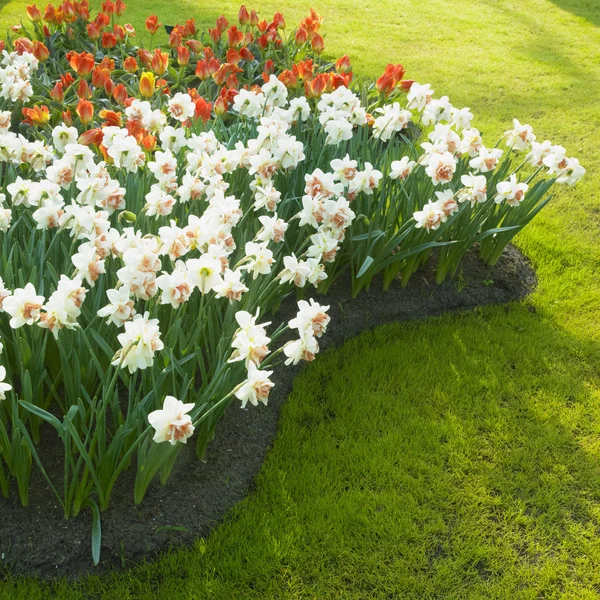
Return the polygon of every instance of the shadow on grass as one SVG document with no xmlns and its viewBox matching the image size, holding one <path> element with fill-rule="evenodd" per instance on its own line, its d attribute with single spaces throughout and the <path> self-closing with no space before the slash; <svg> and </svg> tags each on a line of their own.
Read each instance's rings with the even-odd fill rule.
<svg viewBox="0 0 600 600">
<path fill-rule="evenodd" d="M 569 12 L 576 16 L 583 18 L 596 26 L 600 26 L 600 12 L 597 0 L 551 0 L 553 4 L 565 11 Z"/>
<path fill-rule="evenodd" d="M 523 303 L 430 320 L 385 326 L 359 336 L 337 349 L 327 351 L 295 381 L 294 390 L 284 407 L 278 437 L 259 476 L 256 490 L 229 513 L 224 522 L 194 551 L 180 550 L 109 580 L 114 592 L 134 581 L 140 598 L 146 592 L 159 599 L 191 594 L 219 597 L 282 597 L 292 590 L 311 597 L 494 598 L 549 597 L 567 588 L 578 598 L 594 597 L 600 551 L 600 448 L 596 423 L 600 422 L 597 387 L 600 344 L 570 335 L 555 325 L 551 316 Z M 108 580 L 94 578 L 84 585 L 86 597 L 96 598 L 95 591 L 107 590 Z"/>
</svg>

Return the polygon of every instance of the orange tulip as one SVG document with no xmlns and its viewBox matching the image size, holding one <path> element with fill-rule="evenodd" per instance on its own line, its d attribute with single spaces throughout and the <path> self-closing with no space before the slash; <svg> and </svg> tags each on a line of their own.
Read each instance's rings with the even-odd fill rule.
<svg viewBox="0 0 600 600">
<path fill-rule="evenodd" d="M 190 49 L 190 50 L 196 53 L 200 53 L 203 47 L 202 44 L 199 40 L 191 39 L 187 41 L 186 40 L 186 44 Z"/>
<path fill-rule="evenodd" d="M 156 81 L 153 73 L 149 72 L 144 72 L 141 77 L 139 87 L 141 95 L 147 98 L 149 98 L 154 94 Z"/>
<path fill-rule="evenodd" d="M 154 53 L 152 57 L 151 65 L 153 70 L 156 75 L 163 75 L 167 71 L 169 62 L 169 57 L 168 53 L 164 52 L 157 48 Z"/>
<path fill-rule="evenodd" d="M 94 67 L 95 62 L 92 54 L 84 52 L 78 54 L 72 51 L 67 53 L 66 57 L 72 69 L 76 72 L 79 77 L 85 77 L 91 72 Z"/>
<path fill-rule="evenodd" d="M 61 115 L 61 119 L 64 125 L 69 126 L 69 127 L 73 125 L 72 117 L 70 109 L 66 110 L 68 111 L 63 111 Z"/>
<path fill-rule="evenodd" d="M 321 73 L 311 80 L 306 80 L 304 85 L 305 87 L 305 95 L 309 98 L 317 98 L 321 96 L 325 90 L 328 82 L 328 78 L 327 74 Z"/>
<path fill-rule="evenodd" d="M 126 6 L 122 0 L 116 0 L 115 7 L 115 12 L 117 16 L 121 16 L 125 12 Z"/>
<path fill-rule="evenodd" d="M 114 33 L 108 32 L 103 32 L 102 37 L 101 44 L 103 48 L 108 49 L 115 47 L 117 43 L 117 39 Z"/>
<path fill-rule="evenodd" d="M 147 50 L 143 49 L 139 48 L 141 49 L 138 49 L 138 57 L 142 63 L 146 66 L 150 67 L 152 60 L 152 53 Z"/>
<path fill-rule="evenodd" d="M 127 57 L 123 63 L 123 67 L 126 71 L 130 73 L 134 73 L 138 71 L 138 66 L 137 62 L 134 57 L 130 56 L 128 57 Z"/>
<path fill-rule="evenodd" d="M 122 113 L 104 109 L 99 114 L 100 118 L 104 119 L 103 126 L 113 126 L 122 127 Z"/>
<path fill-rule="evenodd" d="M 25 117 L 25 124 L 43 126 L 47 124 L 50 116 L 48 107 L 45 105 L 38 105 L 33 108 L 23 108 L 22 113 Z"/>
<path fill-rule="evenodd" d="M 297 87 L 298 83 L 298 79 L 296 75 L 292 70 L 286 69 L 279 74 L 278 79 L 289 89 L 293 89 Z"/>
<path fill-rule="evenodd" d="M 37 7 L 35 4 L 26 7 L 26 11 L 29 18 L 34 22 L 38 22 L 42 20 L 42 16 L 41 12 Z"/>
<path fill-rule="evenodd" d="M 244 38 L 244 33 L 237 29 L 235 25 L 227 30 L 228 46 L 231 48 L 236 48 L 240 46 L 243 42 Z"/>
<path fill-rule="evenodd" d="M 153 135 L 148 134 L 143 137 L 141 141 L 141 145 L 147 152 L 151 152 L 155 149 L 156 145 L 156 137 Z"/>
<path fill-rule="evenodd" d="M 41 42 L 37 40 L 33 42 L 33 54 L 38 60 L 42 62 L 48 59 L 49 55 L 49 51 L 47 47 Z"/>
<path fill-rule="evenodd" d="M 315 52 L 319 55 L 324 49 L 324 40 L 322 36 L 318 33 L 317 34 L 316 32 L 311 41 L 311 46 L 314 52 Z"/>
<path fill-rule="evenodd" d="M 57 102 L 62 102 L 62 101 L 64 97 L 64 92 L 63 85 L 61 81 L 58 81 L 55 85 L 53 89 L 51 90 L 50 95 L 51 99 L 52 99 Z"/>
<path fill-rule="evenodd" d="M 145 25 L 148 32 L 153 35 L 156 34 L 162 23 L 159 23 L 157 15 L 150 15 L 146 20 Z"/>
<path fill-rule="evenodd" d="M 81 134 L 78 139 L 79 143 L 87 146 L 94 145 L 99 147 L 103 140 L 103 131 L 99 128 L 93 128 Z"/>
<path fill-rule="evenodd" d="M 218 96 L 214 104 L 214 112 L 218 115 L 222 115 L 226 113 L 228 109 L 228 102 L 226 98 L 222 96 Z"/>
<path fill-rule="evenodd" d="M 88 35 L 91 40 L 97 40 L 100 36 L 100 30 L 96 23 L 93 22 L 88 24 L 86 28 Z"/>
<path fill-rule="evenodd" d="M 77 89 L 77 97 L 82 98 L 88 99 L 92 97 L 92 93 L 88 84 L 85 79 L 80 79 Z"/>
<path fill-rule="evenodd" d="M 128 97 L 127 90 L 123 84 L 119 83 L 114 89 L 113 94 L 112 92 L 113 97 L 118 104 L 124 105 Z"/>
<path fill-rule="evenodd" d="M 295 37 L 295 41 L 296 45 L 301 46 L 305 44 L 308 40 L 308 32 L 302 27 L 300 27 L 300 28 L 296 30 Z"/>
<path fill-rule="evenodd" d="M 80 119 L 83 124 L 87 124 L 91 122 L 93 118 L 94 112 L 94 108 L 92 102 L 81 98 L 78 103 L 76 108 L 76 112 Z"/>
<path fill-rule="evenodd" d="M 208 102 L 203 98 L 200 97 L 195 100 L 195 110 L 194 115 L 196 118 L 200 118 L 206 123 L 210 119 L 211 115 L 212 107 L 212 103 Z"/>
<path fill-rule="evenodd" d="M 179 66 L 184 66 L 188 64 L 190 57 L 190 50 L 185 46 L 179 46 L 177 49 L 177 58 Z"/>
<path fill-rule="evenodd" d="M 347 73 L 351 68 L 350 60 L 348 55 L 344 55 L 335 62 L 335 68 L 338 73 Z"/>
<path fill-rule="evenodd" d="M 182 44 L 183 38 L 181 30 L 176 26 L 171 32 L 169 36 L 169 46 L 172 48 L 176 48 Z"/>
</svg>

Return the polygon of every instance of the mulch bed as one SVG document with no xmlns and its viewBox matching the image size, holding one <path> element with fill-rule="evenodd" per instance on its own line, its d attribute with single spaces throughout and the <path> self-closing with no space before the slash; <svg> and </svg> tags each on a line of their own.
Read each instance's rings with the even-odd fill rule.
<svg viewBox="0 0 600 600">
<path fill-rule="evenodd" d="M 240 410 L 238 401 L 234 401 L 219 424 L 215 440 L 210 444 L 204 463 L 195 459 L 193 443 L 181 453 L 173 473 L 166 486 L 153 483 L 140 507 L 133 506 L 133 469 L 121 476 L 113 493 L 110 507 L 102 516 L 102 558 L 99 567 L 93 567 L 91 556 L 91 521 L 89 510 L 68 521 L 64 520 L 60 506 L 34 466 L 29 508 L 22 508 L 15 493 L 8 499 L 0 498 L 0 571 L 38 576 L 42 578 L 76 577 L 89 572 L 100 572 L 134 565 L 172 547 L 191 544 L 195 539 L 205 536 L 223 519 L 228 510 L 252 490 L 254 480 L 276 435 L 280 408 L 290 391 L 300 368 L 277 367 L 273 377 L 276 385 L 271 394 L 268 407 L 261 406 Z M 354 299 L 349 298 L 347 282 L 339 280 L 320 302 L 330 305 L 331 325 L 320 343 L 322 349 L 340 344 L 362 331 L 385 323 L 436 316 L 449 311 L 469 310 L 479 306 L 504 303 L 524 298 L 536 287 L 537 279 L 529 263 L 518 250 L 509 246 L 496 266 L 491 270 L 481 263 L 474 252 L 467 254 L 463 263 L 461 283 L 447 281 L 441 286 L 436 285 L 433 265 L 428 265 L 413 277 L 406 289 L 395 283 L 387 293 L 382 293 L 380 282 L 374 281 L 370 292 L 364 292 Z M 62 462 L 62 447 L 53 441 L 52 432 L 48 430 L 42 455 L 54 451 L 59 469 Z M 288 319 L 295 313 L 294 304 L 284 304 L 276 319 Z"/>
</svg>

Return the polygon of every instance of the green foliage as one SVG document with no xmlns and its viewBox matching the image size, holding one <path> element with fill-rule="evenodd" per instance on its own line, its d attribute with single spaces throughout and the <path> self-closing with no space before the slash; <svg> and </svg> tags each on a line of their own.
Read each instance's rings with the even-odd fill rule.
<svg viewBox="0 0 600 600">
<path fill-rule="evenodd" d="M 127 572 L 105 577 L 92 577 L 77 584 L 43 584 L 30 579 L 9 579 L 0 584 L 2 599 L 253 598 L 341 598 L 595 599 L 599 595 L 600 445 L 598 440 L 600 339 L 599 216 L 600 156 L 594 122 L 600 108 L 599 6 L 563 0 L 419 2 L 362 2 L 360 8 L 345 0 L 325 0 L 317 7 L 327 20 L 329 52 L 348 51 L 348 36 L 352 36 L 355 70 L 377 76 L 387 61 L 403 61 L 418 80 L 429 81 L 458 105 L 469 104 L 480 120 L 474 122 L 488 135 L 499 136 L 511 116 L 526 118 L 540 136 L 558 139 L 588 167 L 589 177 L 576 191 L 562 192 L 515 240 L 535 264 L 540 280 L 539 288 L 528 303 L 428 321 L 380 328 L 323 357 L 300 378 L 283 414 L 280 435 L 259 478 L 257 489 L 208 540 Z M 152 7 L 164 21 L 195 14 L 210 22 L 215 16 L 193 4 L 157 2 Z M 21 16 L 25 2 L 13 1 L 3 7 L 1 15 L 8 25 Z M 129 2 L 138 28 L 148 12 L 147 4 Z M 235 14 L 237 3 L 225 2 L 218 7 L 227 14 Z M 280 3 L 262 2 L 261 11 L 281 9 Z"/>
</svg>

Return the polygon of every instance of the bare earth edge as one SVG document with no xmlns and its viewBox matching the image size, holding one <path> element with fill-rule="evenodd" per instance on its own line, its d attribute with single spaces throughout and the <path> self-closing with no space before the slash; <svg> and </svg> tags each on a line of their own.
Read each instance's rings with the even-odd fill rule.
<svg viewBox="0 0 600 600">
<path fill-rule="evenodd" d="M 294 378 L 302 368 L 276 368 L 273 379 L 276 383 L 267 406 L 251 407 L 241 410 L 237 401 L 233 402 L 218 427 L 215 439 L 209 447 L 205 463 L 195 459 L 193 443 L 182 454 L 166 487 L 154 483 L 140 507 L 134 507 L 132 500 L 133 468 L 121 477 L 112 495 L 111 507 L 102 516 L 102 558 L 99 567 L 93 567 L 91 557 L 91 520 L 89 510 L 66 522 L 59 506 L 45 482 L 34 469 L 29 508 L 22 508 L 15 493 L 8 499 L 0 498 L 0 580 L 3 573 L 31 575 L 46 579 L 58 577 L 74 578 L 87 573 L 96 573 L 137 564 L 173 547 L 192 544 L 195 539 L 205 536 L 226 516 L 227 511 L 252 490 L 255 478 L 276 435 L 280 408 L 292 388 Z M 364 292 L 354 299 L 349 297 L 347 284 L 339 281 L 320 302 L 330 305 L 331 325 L 320 342 L 323 349 L 337 345 L 365 330 L 390 322 L 425 318 L 451 311 L 466 310 L 480 306 L 505 303 L 523 298 L 535 289 L 537 279 L 527 259 L 510 245 L 491 272 L 472 251 L 464 258 L 460 287 L 456 281 L 447 281 L 441 286 L 436 285 L 433 267 L 429 265 L 415 275 L 406 288 L 396 284 L 386 293 L 382 293 L 380 282 L 374 281 L 370 292 Z M 284 304 L 276 319 L 283 321 L 294 313 L 295 303 Z M 62 462 L 62 448 L 48 439 L 48 450 L 54 449 L 57 466 Z"/>
</svg>

